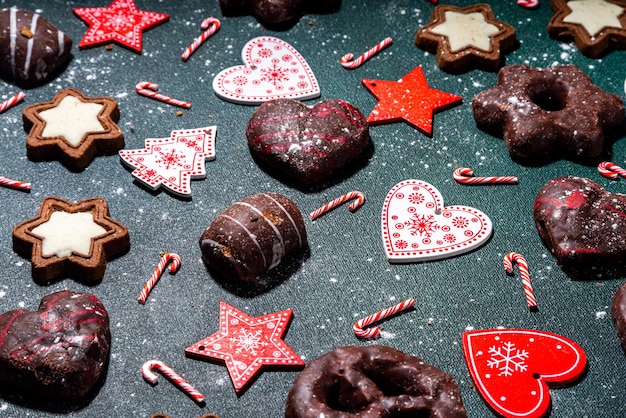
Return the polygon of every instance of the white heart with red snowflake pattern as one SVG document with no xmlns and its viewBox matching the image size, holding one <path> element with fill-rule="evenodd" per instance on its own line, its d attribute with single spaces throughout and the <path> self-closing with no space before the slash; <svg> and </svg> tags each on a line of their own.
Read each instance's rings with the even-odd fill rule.
<svg viewBox="0 0 626 418">
<path fill-rule="evenodd" d="M 254 38 L 245 44 L 242 51 L 242 59 L 245 65 L 227 68 L 216 75 L 213 81 L 213 89 L 217 96 L 225 100 L 240 104 L 250 105 L 263 103 L 271 100 L 284 98 L 305 100 L 320 97 L 320 88 L 311 68 L 298 51 L 288 43 L 278 38 L 268 36 Z"/>
<path fill-rule="evenodd" d="M 484 244 L 492 235 L 492 223 L 488 216 L 475 208 L 464 206 L 444 206 L 442 196 L 436 188 L 427 182 L 411 179 L 399 183 L 392 188 L 384 202 L 381 221 L 383 243 L 388 260 L 393 263 L 401 263 L 425 261 L 451 257 L 470 251 Z"/>
</svg>

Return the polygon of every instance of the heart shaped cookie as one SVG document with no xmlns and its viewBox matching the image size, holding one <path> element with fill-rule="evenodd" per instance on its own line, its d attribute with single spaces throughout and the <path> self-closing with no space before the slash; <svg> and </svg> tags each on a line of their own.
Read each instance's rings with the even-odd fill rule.
<svg viewBox="0 0 626 418">
<path fill-rule="evenodd" d="M 248 144 L 253 155 L 273 168 L 292 179 L 304 184 L 314 183 L 327 177 L 346 165 L 363 152 L 370 142 L 369 128 L 364 116 L 357 108 L 342 100 L 325 100 L 310 107 L 298 101 L 289 99 L 279 99 L 262 104 L 253 114 L 248 124 L 247 131 Z"/>
<path fill-rule="evenodd" d="M 546 383 L 564 385 L 574 382 L 582 376 L 586 368 L 586 355 L 583 349 L 574 341 L 559 335 L 543 331 L 519 329 L 492 329 L 470 331 L 463 333 L 463 350 L 467 366 L 476 387 L 487 404 L 499 414 L 505 417 L 542 417 L 548 411 L 550 404 L 550 393 Z"/>
<path fill-rule="evenodd" d="M 281 98 L 302 99 L 312 99 L 320 96 L 320 89 L 317 81 L 309 65 L 296 49 L 286 42 L 277 38 L 268 36 L 254 38 L 245 44 L 242 51 L 242 58 L 244 65 L 227 68 L 216 75 L 213 81 L 213 89 L 216 95 L 225 100 L 245 105 L 259 104 L 267 101 Z"/>
<path fill-rule="evenodd" d="M 44 296 L 37 311 L 19 309 L 0 314 L 0 381 L 5 384 L 48 397 L 79 398 L 87 394 L 98 381 L 106 366 L 111 341 L 108 315 L 103 304 L 92 294 L 61 291 Z"/>
<path fill-rule="evenodd" d="M 599 185 L 588 179 L 568 176 L 556 178 L 547 182 L 537 194 L 534 205 L 534 221 L 540 236 L 548 248 L 565 268 L 589 269 L 593 266 L 606 268 L 613 264 L 621 263 L 626 256 L 626 242 L 623 238 L 626 234 L 626 195 L 610 193 Z"/>
<path fill-rule="evenodd" d="M 436 188 L 427 182 L 416 180 L 405 180 L 392 188 L 385 199 L 382 212 L 382 238 L 388 260 L 393 263 L 418 262 L 446 258 L 465 253 L 483 245 L 492 235 L 492 223 L 488 216 L 475 208 L 463 206 L 444 206 L 442 196 Z"/>
</svg>

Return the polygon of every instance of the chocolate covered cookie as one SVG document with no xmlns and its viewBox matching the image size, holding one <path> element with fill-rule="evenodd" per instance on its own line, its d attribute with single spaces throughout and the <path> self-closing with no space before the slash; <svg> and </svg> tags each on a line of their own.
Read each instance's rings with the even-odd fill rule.
<svg viewBox="0 0 626 418">
<path fill-rule="evenodd" d="M 285 418 L 355 418 L 406 417 L 434 417 L 461 418 L 467 416 L 458 386 L 452 377 L 443 371 L 425 363 L 420 358 L 406 354 L 394 348 L 381 346 L 369 346 L 365 347 L 345 346 L 336 349 L 308 363 L 305 369 L 299 374 L 288 394 L 286 405 Z"/>
<path fill-rule="evenodd" d="M 303 14 L 314 13 L 318 14 L 325 13 L 330 13 L 338 11 L 341 5 L 341 0 L 220 0 L 219 2 L 223 16 L 233 16 L 252 15 L 261 23 L 270 27 L 278 27 L 295 23 Z"/>
<path fill-rule="evenodd" d="M 30 311 L 23 309 L 13 310 L 0 315 L 0 382 L 12 388 L 50 398 L 80 398 L 89 393 L 99 380 L 106 368 L 111 340 L 108 314 L 102 302 L 92 294 L 61 291 L 44 296 L 37 311 Z"/>
<path fill-rule="evenodd" d="M 264 103 L 255 111 L 249 121 L 246 133 L 251 153 L 261 161 L 282 174 L 288 179 L 306 185 L 323 180 L 347 165 L 362 153 L 370 143 L 369 127 L 365 117 L 356 107 L 342 100 L 325 100 L 310 107 L 298 101 L 289 99 L 279 99 Z"/>
<path fill-rule="evenodd" d="M 68 64 L 73 40 L 40 15 L 29 11 L 13 7 L 0 10 L 0 73 L 5 77 L 25 86 L 31 86 L 43 83 Z"/>
<path fill-rule="evenodd" d="M 227 279 L 237 281 L 249 281 L 275 267 L 286 257 L 296 252 L 307 245 L 307 235 L 302 216 L 296 204 L 285 196 L 274 193 L 262 193 L 247 197 L 237 202 L 222 212 L 201 235 L 199 242 L 204 262 Z"/>
<path fill-rule="evenodd" d="M 495 135 L 504 137 L 511 158 L 530 164 L 563 157 L 579 160 L 586 160 L 598 157 L 604 149 L 606 134 L 622 126 L 624 119 L 624 103 L 619 96 L 607 92 L 595 85 L 585 73 L 572 64 L 547 68 L 536 68 L 523 65 L 510 65 L 502 68 L 499 73 L 497 86 L 482 92 L 475 96 L 472 102 L 473 114 L 478 127 Z"/>
<path fill-rule="evenodd" d="M 612 299 L 611 308 L 610 312 L 615 326 L 615 328 L 622 346 L 625 351 L 626 349 L 626 283 L 623 283 L 615 293 Z"/>
</svg>

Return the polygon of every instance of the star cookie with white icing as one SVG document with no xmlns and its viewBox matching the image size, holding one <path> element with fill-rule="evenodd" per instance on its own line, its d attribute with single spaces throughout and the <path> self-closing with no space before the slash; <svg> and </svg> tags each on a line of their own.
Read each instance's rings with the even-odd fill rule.
<svg viewBox="0 0 626 418">
<path fill-rule="evenodd" d="M 37 161 L 58 160 L 69 169 L 73 171 L 81 171 L 91 162 L 96 155 L 113 154 L 124 147 L 124 135 L 116 123 L 119 119 L 120 115 L 118 106 L 114 99 L 107 97 L 88 97 L 76 89 L 68 88 L 56 94 L 52 101 L 32 105 L 23 110 L 23 118 L 24 128 L 28 135 L 26 143 L 27 155 L 30 160 Z"/>
<path fill-rule="evenodd" d="M 504 63 L 504 54 L 516 46 L 515 28 L 506 23 L 495 18 L 493 11 L 488 4 L 479 4 L 462 8 L 449 5 L 440 5 L 435 7 L 429 23 L 418 30 L 415 39 L 415 44 L 420 48 L 435 54 L 438 66 L 443 70 L 450 73 L 463 73 L 475 68 L 488 71 L 496 71 Z"/>
<path fill-rule="evenodd" d="M 105 199 L 96 197 L 73 203 L 57 197 L 47 197 L 41 204 L 38 215 L 19 224 L 13 230 L 13 248 L 15 252 L 32 261 L 32 275 L 36 282 L 45 283 L 66 277 L 88 284 L 98 283 L 103 278 L 107 261 L 127 251 L 130 245 L 128 231 L 123 225 L 110 217 L 108 205 Z"/>
<path fill-rule="evenodd" d="M 574 42 L 576 46 L 584 55 L 594 58 L 599 57 L 613 50 L 626 49 L 626 0 L 552 0 L 551 7 L 554 13 L 548 25 L 548 32 L 551 37 L 566 42 Z"/>
</svg>

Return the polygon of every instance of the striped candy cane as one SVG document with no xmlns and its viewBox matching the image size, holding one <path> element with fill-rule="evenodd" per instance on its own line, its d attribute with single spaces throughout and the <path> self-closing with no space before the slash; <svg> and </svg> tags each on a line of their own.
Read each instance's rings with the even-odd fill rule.
<svg viewBox="0 0 626 418">
<path fill-rule="evenodd" d="M 328 203 L 314 211 L 309 214 L 310 219 L 314 220 L 325 213 L 344 203 L 348 200 L 353 199 L 357 199 L 348 206 L 350 211 L 354 211 L 364 204 L 365 196 L 362 192 L 358 191 L 352 191 L 347 193 Z"/>
<path fill-rule="evenodd" d="M 409 298 L 407 300 L 361 319 L 355 322 L 353 326 L 353 331 L 358 338 L 369 339 L 374 338 L 380 335 L 380 328 L 376 327 L 368 329 L 363 329 L 366 327 L 374 323 L 396 314 L 409 308 L 414 306 L 415 302 L 414 298 Z"/>
<path fill-rule="evenodd" d="M 220 26 L 220 21 L 213 17 L 209 17 L 201 23 L 200 27 L 205 30 L 200 36 L 195 39 L 190 46 L 186 48 L 186 49 L 181 56 L 181 60 L 185 61 L 196 51 L 199 46 L 203 44 L 206 40 L 219 30 Z"/>
<path fill-rule="evenodd" d="M 1 103 L 0 104 L 0 113 L 7 111 L 7 110 L 23 101 L 25 97 L 25 93 L 24 93 L 20 91 L 12 97 L 8 99 Z"/>
<path fill-rule="evenodd" d="M 461 184 L 470 185 L 479 185 L 502 184 L 518 184 L 518 178 L 515 176 L 505 176 L 483 177 L 474 177 L 474 173 L 472 169 L 463 167 L 461 167 L 454 170 L 453 175 L 454 180 Z"/>
<path fill-rule="evenodd" d="M 615 180 L 617 180 L 618 176 L 626 177 L 626 170 L 615 164 L 611 162 L 601 162 L 597 168 L 600 174 L 605 177 Z"/>
<path fill-rule="evenodd" d="M 158 360 L 149 360 L 144 363 L 142 367 L 142 376 L 147 382 L 153 385 L 157 383 L 159 376 L 152 371 L 155 370 L 162 374 L 178 388 L 190 397 L 196 402 L 200 404 L 204 403 L 205 399 L 205 396 L 197 390 L 166 364 Z"/>
<path fill-rule="evenodd" d="M 507 273 L 512 274 L 513 272 L 513 261 L 517 264 L 520 273 L 523 286 L 528 307 L 532 309 L 537 307 L 537 304 L 531 282 L 528 265 L 526 259 L 520 254 L 516 252 L 510 252 L 503 257 L 503 264 L 504 268 Z"/>
<path fill-rule="evenodd" d="M 29 192 L 31 188 L 31 183 L 27 182 L 19 181 L 10 179 L 3 177 L 0 176 L 0 186 L 2 186 L 10 188 L 27 192 Z"/>
<path fill-rule="evenodd" d="M 533 9 L 538 7 L 539 5 L 539 0 L 517 0 L 517 4 L 523 7 Z"/>
<path fill-rule="evenodd" d="M 345 68 L 350 69 L 354 69 L 360 66 L 365 62 L 385 48 L 390 45 L 393 41 L 391 37 L 387 37 L 370 49 L 354 60 L 354 55 L 350 53 L 345 54 L 340 60 L 340 64 Z"/>
<path fill-rule="evenodd" d="M 143 81 L 136 85 L 136 92 L 139 94 L 152 99 L 157 100 L 170 105 L 181 107 L 188 109 L 192 106 L 189 102 L 179 100 L 157 93 L 158 85 L 154 83 L 150 82 Z"/>
<path fill-rule="evenodd" d="M 175 273 L 179 269 L 181 262 L 180 256 L 175 253 L 169 252 L 162 255 L 157 267 L 152 275 L 146 283 L 143 288 L 138 299 L 138 303 L 145 304 L 146 301 L 149 294 L 162 275 L 167 265 L 171 262 L 169 269 L 171 273 Z"/>
</svg>

